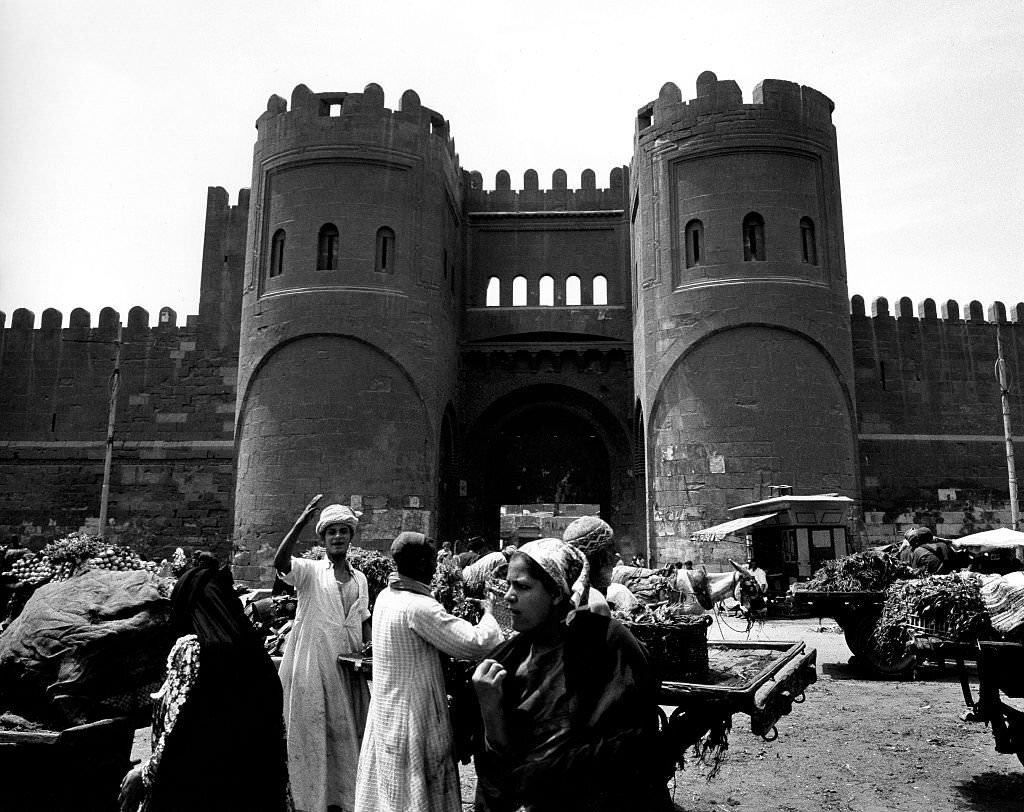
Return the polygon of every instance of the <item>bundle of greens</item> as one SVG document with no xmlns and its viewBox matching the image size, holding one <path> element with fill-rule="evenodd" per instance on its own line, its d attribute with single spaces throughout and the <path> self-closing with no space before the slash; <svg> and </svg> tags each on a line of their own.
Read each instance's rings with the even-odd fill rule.
<svg viewBox="0 0 1024 812">
<path fill-rule="evenodd" d="M 879 654 L 894 660 L 906 655 L 913 641 L 914 634 L 908 624 L 926 623 L 935 628 L 936 634 L 953 641 L 965 642 L 987 637 L 992 633 L 990 620 L 981 596 L 982 577 L 972 572 L 957 572 L 952 574 L 930 576 L 917 580 L 895 583 L 887 591 L 884 606 L 872 638 L 872 645 Z"/>
<path fill-rule="evenodd" d="M 666 603 L 650 604 L 636 604 L 631 610 L 612 609 L 612 617 L 622 622 L 634 624 L 683 625 L 707 625 L 706 616 L 686 613 L 682 604 L 670 604 Z"/>
<path fill-rule="evenodd" d="M 395 565 L 391 558 L 378 551 L 369 550 L 359 547 L 349 546 L 348 559 L 352 566 L 362 572 L 366 577 L 368 582 L 369 602 L 371 610 L 379 593 L 387 586 L 390 575 L 395 571 Z"/>
<path fill-rule="evenodd" d="M 797 585 L 797 590 L 834 592 L 883 591 L 895 582 L 915 578 L 914 570 L 889 553 L 877 551 L 868 551 L 849 555 L 839 559 L 827 561 L 815 573 L 811 580 Z"/>
<path fill-rule="evenodd" d="M 474 623 L 478 622 L 482 613 L 479 604 L 466 596 L 460 568 L 449 558 L 439 562 L 430 585 L 431 591 L 435 597 L 449 613 Z"/>
</svg>

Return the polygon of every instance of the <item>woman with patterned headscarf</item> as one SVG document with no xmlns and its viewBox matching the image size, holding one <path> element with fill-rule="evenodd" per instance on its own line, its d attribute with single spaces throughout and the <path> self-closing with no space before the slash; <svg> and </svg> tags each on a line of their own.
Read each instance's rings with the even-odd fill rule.
<svg viewBox="0 0 1024 812">
<path fill-rule="evenodd" d="M 629 808 L 653 811 L 672 809 L 666 786 L 671 758 L 659 750 L 657 687 L 642 649 L 629 632 L 615 620 L 581 609 L 588 589 L 589 568 L 585 555 L 562 540 L 549 538 L 523 544 L 509 561 L 507 602 L 516 634 L 477 666 L 473 679 L 483 719 L 483 740 L 475 757 L 478 778 L 476 812 L 511 812 L 524 805 L 528 812 L 560 812 L 579 809 L 607 812 Z"/>
<path fill-rule="evenodd" d="M 219 567 L 215 558 L 206 554 L 180 576 L 171 595 L 172 625 L 179 636 L 168 657 L 167 678 L 155 697 L 152 754 L 126 775 L 121 788 L 121 810 L 135 810 L 140 802 L 145 812 L 171 812 L 185 810 L 282 812 L 291 809 L 281 703 L 281 685 L 271 659 L 244 614 L 228 569 Z"/>
<path fill-rule="evenodd" d="M 322 498 L 319 494 L 307 505 L 279 546 L 274 563 L 282 581 L 295 587 L 298 600 L 296 619 L 287 640 L 279 672 L 284 692 L 284 715 L 287 728 L 289 768 L 296 807 L 306 812 L 353 811 L 359 753 L 370 699 L 367 683 L 361 675 L 339 669 L 338 654 L 360 651 L 370 637 L 369 589 L 365 575 L 351 566 L 346 557 L 358 525 L 358 517 L 348 506 L 333 504 L 321 509 L 315 531 L 326 551 L 325 559 L 311 560 L 291 556 L 294 544 Z"/>
</svg>

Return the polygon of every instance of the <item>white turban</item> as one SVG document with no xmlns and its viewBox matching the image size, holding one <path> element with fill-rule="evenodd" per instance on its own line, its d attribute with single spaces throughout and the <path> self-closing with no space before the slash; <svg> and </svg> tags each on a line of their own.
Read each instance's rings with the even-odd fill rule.
<svg viewBox="0 0 1024 812">
<path fill-rule="evenodd" d="M 358 524 L 358 514 L 354 512 L 347 506 L 336 504 L 331 504 L 321 510 L 319 518 L 317 522 L 315 531 L 318 536 L 323 534 L 328 526 L 336 524 L 344 524 L 350 526 L 354 532 Z"/>
</svg>

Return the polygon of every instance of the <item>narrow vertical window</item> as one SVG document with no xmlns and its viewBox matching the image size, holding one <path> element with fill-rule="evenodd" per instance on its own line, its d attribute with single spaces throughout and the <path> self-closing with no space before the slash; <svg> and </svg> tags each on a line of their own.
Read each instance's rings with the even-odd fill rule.
<svg viewBox="0 0 1024 812">
<path fill-rule="evenodd" d="M 553 277 L 549 275 L 544 275 L 539 281 L 539 306 L 554 306 L 554 281 Z"/>
<path fill-rule="evenodd" d="M 448 254 L 446 248 L 443 253 L 442 262 L 442 272 L 443 278 L 448 279 Z"/>
<path fill-rule="evenodd" d="M 500 296 L 500 281 L 498 277 L 489 277 L 486 293 L 486 301 L 485 303 L 487 307 L 498 307 L 501 305 Z"/>
<path fill-rule="evenodd" d="M 607 278 L 602 275 L 598 275 L 593 278 L 592 289 L 592 304 L 597 305 L 607 305 Z"/>
<path fill-rule="evenodd" d="M 523 276 L 518 276 L 513 279 L 512 292 L 512 306 L 523 306 L 527 305 L 527 279 Z"/>
<path fill-rule="evenodd" d="M 275 277 L 281 275 L 284 268 L 283 264 L 285 244 L 285 230 L 279 229 L 274 234 L 272 238 L 269 277 Z"/>
<path fill-rule="evenodd" d="M 376 271 L 386 273 L 394 273 L 395 257 L 395 234 L 393 230 L 387 227 L 382 227 L 377 231 L 376 246 L 376 258 L 375 267 Z"/>
<path fill-rule="evenodd" d="M 338 264 L 339 231 L 335 225 L 328 223 L 321 227 L 318 236 L 318 247 L 317 270 L 337 270 Z"/>
<path fill-rule="evenodd" d="M 814 265 L 818 265 L 817 261 L 815 231 L 814 223 L 810 218 L 805 217 L 800 219 L 802 258 L 802 262 Z"/>
<path fill-rule="evenodd" d="M 703 224 L 699 219 L 695 219 L 688 222 L 685 228 L 685 247 L 686 267 L 691 267 L 702 264 L 703 259 Z"/>
<path fill-rule="evenodd" d="M 765 257 L 764 232 L 764 221 L 761 215 L 755 212 L 751 212 L 744 219 L 742 224 L 744 257 L 744 261 L 763 261 Z"/>
<path fill-rule="evenodd" d="M 568 306 L 581 305 L 581 282 L 578 276 L 573 275 L 568 277 L 565 284 L 565 304 Z"/>
</svg>

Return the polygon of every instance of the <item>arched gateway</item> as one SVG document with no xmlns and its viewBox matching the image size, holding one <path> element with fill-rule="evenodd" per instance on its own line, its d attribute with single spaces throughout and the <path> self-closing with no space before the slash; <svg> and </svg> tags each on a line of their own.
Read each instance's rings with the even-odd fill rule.
<svg viewBox="0 0 1024 812">
<path fill-rule="evenodd" d="M 464 527 L 492 541 L 498 539 L 501 508 L 531 505 L 553 505 L 556 512 L 574 511 L 577 505 L 599 505 L 600 514 L 613 524 L 620 548 L 631 552 L 633 540 L 643 538 L 642 511 L 637 512 L 631 450 L 625 423 L 598 400 L 578 390 L 563 385 L 540 385 L 523 388 L 492 402 L 473 423 L 467 434 L 466 452 L 467 494 Z"/>
</svg>

